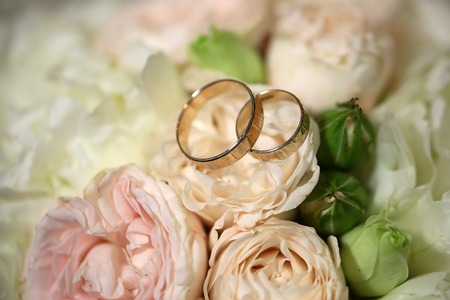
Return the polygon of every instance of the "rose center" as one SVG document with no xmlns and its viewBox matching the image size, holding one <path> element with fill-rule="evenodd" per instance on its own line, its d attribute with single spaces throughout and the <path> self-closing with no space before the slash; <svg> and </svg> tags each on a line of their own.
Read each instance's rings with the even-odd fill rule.
<svg viewBox="0 0 450 300">
<path fill-rule="evenodd" d="M 280 287 L 284 286 L 294 279 L 298 283 L 306 285 L 312 284 L 314 280 L 314 272 L 309 271 L 307 265 L 303 259 L 294 253 L 289 252 L 285 254 L 281 253 L 280 249 L 270 248 L 261 252 L 255 260 L 251 268 L 251 272 L 256 276 L 262 271 L 275 287 Z"/>
</svg>

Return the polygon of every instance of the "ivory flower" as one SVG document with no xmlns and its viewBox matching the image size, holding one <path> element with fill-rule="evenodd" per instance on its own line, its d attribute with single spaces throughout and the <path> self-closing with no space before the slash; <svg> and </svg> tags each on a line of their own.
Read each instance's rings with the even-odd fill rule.
<svg viewBox="0 0 450 300">
<path fill-rule="evenodd" d="M 374 115 L 379 122 L 384 122 L 386 116 L 393 115 L 398 123 L 406 144 L 404 147 L 409 148 L 410 155 L 399 159 L 409 159 L 413 172 L 415 186 L 430 185 L 434 199 L 440 199 L 443 193 L 450 190 L 450 182 L 446 173 L 450 167 L 450 139 L 448 139 L 448 129 L 450 125 L 450 52 L 436 57 L 428 64 L 413 75 L 394 91 L 376 111 Z M 384 158 L 376 162 L 381 166 L 391 163 Z"/>
<path fill-rule="evenodd" d="M 374 213 L 378 211 L 385 210 L 390 218 L 396 223 L 399 229 L 411 234 L 411 252 L 409 264 L 410 274 L 414 276 L 435 271 L 448 271 L 450 267 L 450 235 L 448 231 L 450 224 L 450 190 L 443 194 L 441 198 L 434 198 L 430 183 L 419 183 L 420 174 L 416 167 L 421 165 L 421 161 L 415 161 L 413 153 L 397 123 L 393 120 L 386 119 L 380 126 L 377 142 L 377 157 L 384 157 L 383 161 L 378 158 L 371 180 L 371 185 L 375 193 L 373 202 L 369 207 L 369 212 Z"/>
<path fill-rule="evenodd" d="M 151 140 L 156 141 L 156 133 L 162 129 L 158 125 L 158 118 L 166 118 L 161 103 L 170 106 L 170 100 L 154 92 L 156 86 L 160 89 L 168 88 L 180 97 L 184 97 L 181 87 L 171 83 L 174 75 L 162 76 L 168 65 L 153 63 L 143 73 L 157 73 L 165 79 L 161 83 L 156 77 L 146 76 L 142 80 L 139 73 L 133 73 L 120 66 L 113 66 L 111 62 L 92 50 L 88 36 L 76 28 L 77 23 L 72 24 L 74 28 L 59 28 L 56 14 L 42 13 L 37 17 L 47 19 L 49 23 L 35 21 L 33 17 L 19 18 L 9 25 L 17 31 L 9 45 L 12 51 L 5 53 L 5 71 L 0 73 L 0 101 L 2 139 L 0 161 L 0 184 L 3 189 L 21 192 L 32 192 L 54 196 L 54 192 L 71 194 L 77 191 L 86 184 L 86 178 L 90 178 L 101 169 L 127 163 L 144 164 L 152 154 Z M 149 59 L 157 62 L 163 59 L 155 53 Z M 28 62 L 29 50 L 33 49 L 33 60 Z M 34 27 L 33 33 L 28 31 L 29 26 Z"/>
<path fill-rule="evenodd" d="M 37 226 L 35 236 L 29 252 L 27 267 L 25 271 L 25 299 L 33 299 L 73 298 L 80 299 L 190 299 L 195 299 L 201 295 L 201 288 L 206 270 L 206 236 L 199 221 L 183 209 L 176 194 L 166 183 L 155 180 L 136 167 L 126 166 L 107 172 L 100 173 L 86 188 L 85 193 L 86 199 L 70 198 L 61 199 L 59 205 L 48 212 Z"/>
<path fill-rule="evenodd" d="M 450 213 L 449 199 L 450 187 L 447 174 L 450 166 L 450 146 L 448 136 L 450 113 L 450 56 L 448 54 L 437 57 L 423 69 L 402 84 L 374 114 L 380 124 L 377 141 L 377 157 L 370 183 L 375 196 L 368 212 L 387 210 L 389 217 L 397 223 L 400 229 L 411 232 L 411 259 L 409 264 L 411 273 L 414 276 L 435 271 L 448 271 L 450 267 L 450 236 L 448 232 Z"/>
<path fill-rule="evenodd" d="M 0 288 L 1 293 L 0 299 L 19 300 L 20 287 L 22 283 L 21 279 L 24 261 L 31 236 L 31 228 L 33 228 L 40 218 L 44 209 L 52 202 L 45 197 L 30 199 L 26 199 L 25 197 L 19 198 L 18 195 L 10 194 L 12 198 L 7 201 L 4 199 L 0 199 Z M 2 198 L 7 193 L 3 190 L 0 191 Z"/>
<path fill-rule="evenodd" d="M 340 1 L 334 2 L 288 2 L 279 2 L 275 8 L 276 18 L 267 54 L 267 61 L 268 83 L 273 86 L 291 91 L 301 99 L 312 113 L 318 113 L 328 108 L 334 107 L 335 103 L 349 98 L 359 98 L 361 107 L 368 111 L 376 102 L 388 83 L 393 67 L 393 41 L 388 35 L 373 28 L 362 11 Z"/>
<path fill-rule="evenodd" d="M 440 271 L 450 271 L 450 233 L 448 229 L 450 226 L 450 191 L 444 194 L 441 199 L 434 201 L 429 190 L 425 188 L 419 188 L 404 196 L 402 200 L 410 202 L 412 205 L 409 209 L 403 212 L 392 212 L 392 218 L 401 229 L 407 231 L 411 234 L 411 255 L 409 264 L 411 276 L 415 276 L 431 272 Z"/>
<path fill-rule="evenodd" d="M 319 178 L 319 169 L 315 155 L 318 147 L 318 126 L 312 121 L 311 130 L 298 151 L 280 162 L 262 162 L 248 154 L 231 166 L 213 170 L 202 170 L 183 155 L 175 140 L 175 129 L 171 132 L 169 137 L 151 163 L 151 168 L 155 175 L 169 181 L 180 196 L 186 208 L 200 215 L 206 224 L 217 228 L 228 227 L 232 222 L 242 227 L 253 227 L 258 221 L 266 219 L 273 215 L 285 212 L 297 207 L 313 189 Z M 223 151 L 236 141 L 235 124 L 236 117 L 244 102 L 230 96 L 226 99 L 219 97 L 204 107 L 198 115 L 189 134 L 189 138 L 192 142 L 193 155 L 206 157 L 215 155 Z M 299 109 L 291 103 L 283 101 L 264 106 L 265 124 L 255 147 L 259 149 L 267 149 L 277 146 L 284 140 L 289 138 L 299 121 Z"/>
<path fill-rule="evenodd" d="M 157 120 L 168 116 L 165 106 L 170 107 L 172 99 L 166 95 L 184 93 L 167 72 L 160 55 L 153 54 L 145 73 L 157 73 L 159 77 L 143 76 L 111 61 L 100 55 L 93 48 L 91 38 L 119 6 L 116 2 L 99 0 L 91 3 L 66 2 L 55 5 L 30 1 L 9 6 L 12 14 L 0 19 L 1 68 L 0 73 L 0 134 L 2 138 L 0 146 L 0 220 L 1 244 L 0 250 L 1 278 L 1 294 L 10 299 L 19 299 L 18 290 L 23 261 L 33 227 L 50 204 L 54 202 L 57 195 L 77 195 L 91 177 L 100 170 L 126 163 L 134 163 L 144 166 L 151 156 L 154 148 L 152 143 L 158 141 L 157 132 L 163 128 Z M 156 90 L 169 88 L 172 93 L 165 93 L 162 101 Z"/>
<path fill-rule="evenodd" d="M 450 216 L 449 196 L 450 186 L 447 173 L 450 166 L 450 146 L 448 136 L 450 113 L 450 58 L 449 53 L 437 56 L 433 60 L 403 82 L 372 115 L 379 123 L 374 170 L 370 179 L 370 186 L 374 193 L 373 200 L 367 209 L 370 214 L 385 210 L 390 218 L 403 230 L 411 234 L 411 254 L 409 263 L 410 275 L 415 276 L 436 271 L 448 271 L 450 267 L 450 236 L 448 231 Z"/>
<path fill-rule="evenodd" d="M 450 166 L 450 146 L 448 136 L 450 109 L 450 58 L 448 54 L 436 58 L 426 67 L 406 81 L 386 101 L 374 114 L 380 124 L 378 136 L 377 157 L 375 165 L 373 174 L 370 181 L 371 189 L 375 191 L 373 204 L 369 206 L 369 211 L 374 212 L 385 209 L 400 228 L 411 232 L 411 252 L 410 271 L 413 276 L 436 271 L 448 271 L 450 267 L 450 236 L 448 231 L 450 216 L 448 170 Z"/>
<path fill-rule="evenodd" d="M 347 289 L 340 271 L 340 262 L 336 239 L 330 236 L 330 247 L 318 236 L 313 228 L 301 225 L 293 222 L 273 218 L 247 232 L 236 227 L 228 228 L 223 232 L 218 241 L 213 247 L 209 263 L 210 267 L 204 286 L 204 294 L 206 299 L 324 299 L 335 300 L 348 299 Z"/>
<path fill-rule="evenodd" d="M 436 300 L 450 298 L 450 274 L 447 272 L 433 272 L 427 274 L 415 277 L 410 279 L 380 299 L 381 300 L 396 300 L 400 299 L 417 300 L 427 299 L 428 300 Z"/>
</svg>

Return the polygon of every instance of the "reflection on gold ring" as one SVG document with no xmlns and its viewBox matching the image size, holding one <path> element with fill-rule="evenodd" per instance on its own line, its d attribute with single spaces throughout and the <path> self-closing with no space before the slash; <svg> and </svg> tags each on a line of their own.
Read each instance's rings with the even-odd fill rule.
<svg viewBox="0 0 450 300">
<path fill-rule="evenodd" d="M 179 117 L 176 130 L 176 136 L 179 147 L 186 157 L 193 161 L 199 166 L 209 169 L 214 169 L 226 167 L 234 163 L 243 157 L 252 148 L 259 136 L 263 125 L 264 119 L 262 104 L 260 98 L 255 98 L 251 90 L 243 83 L 236 80 L 228 79 L 222 79 L 210 83 L 194 92 L 183 108 Z M 201 158 L 192 155 L 188 144 L 189 134 L 191 126 L 197 114 L 207 102 L 214 97 L 233 89 L 243 89 L 247 92 L 250 99 L 246 105 L 248 112 L 246 120 L 241 116 L 239 121 L 243 129 L 231 147 L 220 153 L 211 157 Z"/>
<path fill-rule="evenodd" d="M 274 89 L 262 91 L 254 97 L 261 102 L 288 100 L 298 105 L 301 114 L 297 128 L 291 137 L 282 144 L 270 149 L 261 150 L 253 148 L 250 150 L 250 154 L 257 159 L 264 161 L 279 161 L 284 159 L 298 150 L 300 146 L 304 143 L 310 128 L 310 119 L 308 114 L 298 98 L 291 93 L 284 90 Z M 236 132 L 239 137 L 241 129 L 246 118 L 243 118 L 249 114 L 250 104 L 248 101 L 245 106 L 241 110 L 238 116 L 236 124 Z"/>
</svg>

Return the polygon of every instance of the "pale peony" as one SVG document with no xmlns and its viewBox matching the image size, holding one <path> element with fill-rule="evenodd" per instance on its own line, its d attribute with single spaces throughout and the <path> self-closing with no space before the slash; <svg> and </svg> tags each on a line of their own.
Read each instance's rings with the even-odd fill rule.
<svg viewBox="0 0 450 300">
<path fill-rule="evenodd" d="M 131 166 L 124 166 L 108 172 L 99 173 L 85 189 L 85 198 L 62 198 L 57 207 L 47 212 L 36 228 L 36 232 L 30 250 L 24 275 L 25 279 L 25 299 L 177 299 L 195 299 L 201 295 L 207 260 L 206 236 L 198 219 L 183 208 L 178 197 L 166 183 L 154 180 L 137 167 Z"/>
<path fill-rule="evenodd" d="M 368 111 L 378 100 L 388 83 L 393 69 L 393 42 L 389 35 L 372 26 L 363 10 L 344 1 L 323 1 L 319 2 L 309 1 L 279 1 L 275 8 L 276 17 L 267 54 L 268 83 L 274 87 L 286 89 L 297 95 L 311 112 L 318 113 L 328 108 L 334 107 L 336 103 L 355 97 L 360 99 L 359 104 Z"/>
<path fill-rule="evenodd" d="M 171 92 L 163 95 L 183 95 L 176 83 L 176 79 L 160 69 L 168 70 L 160 54 L 155 53 L 151 56 L 145 73 L 157 73 L 159 77 L 144 76 L 113 63 L 93 50 L 92 37 L 101 26 L 121 6 L 116 2 L 108 1 L 85 2 L 69 1 L 64 3 L 23 1 L 2 8 L 11 10 L 0 18 L 1 67 L 0 72 L 0 197 L 0 245 L 0 274 L 0 298 L 18 299 L 18 289 L 25 251 L 28 245 L 33 227 L 57 195 L 78 195 L 89 179 L 102 169 L 133 162 L 144 167 L 154 151 L 158 131 L 163 129 L 158 117 L 167 118 L 167 108 L 175 98 L 162 98 L 158 90 L 169 88 Z"/>
<path fill-rule="evenodd" d="M 232 0 L 228 1 L 212 0 L 203 0 L 194 2 L 187 0 L 157 0 L 153 1 L 142 1 L 131 4 L 124 8 L 125 11 L 118 15 L 116 20 L 112 22 L 98 38 L 98 47 L 119 60 L 126 59 L 127 54 L 135 53 L 136 49 L 142 49 L 142 46 L 161 50 L 175 62 L 182 65 L 188 62 L 187 49 L 190 43 L 200 35 L 209 32 L 210 26 L 214 25 L 218 28 L 230 30 L 254 45 L 258 45 L 268 32 L 270 24 L 270 11 L 269 7 L 270 1 L 266 0 Z"/>
<path fill-rule="evenodd" d="M 159 110 L 155 103 L 171 104 L 159 94 L 149 99 L 142 86 L 157 85 L 160 89 L 171 87 L 170 78 L 164 77 L 166 85 L 148 76 L 142 81 L 139 73 L 132 73 L 119 66 L 114 66 L 107 60 L 91 49 L 89 34 L 77 27 L 83 18 L 72 20 L 67 15 L 68 22 L 58 27 L 66 12 L 62 6 L 60 15 L 43 10 L 28 11 L 4 24 L 15 31 L 8 42 L 8 51 L 2 53 L 4 68 L 1 73 L 0 88 L 0 118 L 2 139 L 0 157 L 0 179 L 2 191 L 54 196 L 55 191 L 68 194 L 78 191 L 100 169 L 130 162 L 143 165 L 149 158 L 153 150 L 150 140 L 156 141 L 156 134 L 160 129 L 158 124 Z M 152 66 L 146 73 L 160 73 L 164 66 Z M 14 197 L 2 192 L 5 198 Z M 86 12 L 94 8 L 86 5 Z M 109 6 L 104 4 L 103 10 Z"/>
<path fill-rule="evenodd" d="M 348 292 L 340 268 L 339 252 L 336 237 L 330 236 L 329 240 L 329 247 L 317 234 L 313 228 L 301 225 L 293 222 L 272 218 L 250 230 L 246 231 L 236 227 L 227 228 L 213 247 L 209 262 L 210 267 L 204 286 L 204 294 L 206 299 L 322 299 L 335 300 L 348 299 Z"/>
<path fill-rule="evenodd" d="M 186 208 L 200 215 L 207 226 L 218 228 L 226 227 L 233 223 L 246 228 L 254 226 L 258 221 L 266 219 L 273 215 L 283 213 L 297 207 L 312 190 L 318 181 L 319 173 L 316 156 L 319 140 L 318 128 L 312 119 L 311 129 L 306 139 L 297 152 L 279 162 L 263 162 L 247 154 L 242 159 L 228 167 L 212 170 L 201 169 L 183 155 L 175 139 L 175 128 L 170 132 L 160 151 L 151 162 L 151 169 L 155 175 L 168 181 L 180 196 Z M 206 157 L 215 155 L 223 151 L 236 141 L 235 124 L 236 117 L 244 102 L 235 97 L 225 98 L 219 97 L 204 107 L 197 116 L 189 135 L 192 142 L 193 155 Z M 283 101 L 264 106 L 265 123 L 261 134 L 255 146 L 258 149 L 268 149 L 280 144 L 290 136 L 299 120 L 300 114 L 299 109 L 293 103 Z M 254 86 L 252 89 L 260 91 L 264 86 Z"/>
<path fill-rule="evenodd" d="M 27 199 L 23 196 L 7 200 L 0 199 L 0 294 L 0 299 L 10 300 L 20 299 L 19 294 L 19 288 L 22 283 L 21 278 L 23 267 L 23 262 L 30 240 L 31 230 L 40 218 L 41 213 L 52 201 L 43 196 L 31 199 Z"/>
</svg>

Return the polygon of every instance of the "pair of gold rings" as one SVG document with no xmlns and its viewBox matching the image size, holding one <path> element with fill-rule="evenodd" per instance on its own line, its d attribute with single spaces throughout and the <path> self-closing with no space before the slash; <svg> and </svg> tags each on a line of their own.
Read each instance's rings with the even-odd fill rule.
<svg viewBox="0 0 450 300">
<path fill-rule="evenodd" d="M 254 95 L 247 85 L 239 81 L 231 79 L 222 79 L 210 83 L 195 91 L 184 105 L 179 117 L 176 132 L 177 143 L 184 155 L 198 165 L 208 169 L 214 169 L 226 167 L 234 163 L 239 160 L 248 153 L 259 160 L 266 161 L 279 161 L 284 159 L 298 150 L 305 140 L 310 128 L 310 121 L 308 113 L 306 112 L 298 98 L 286 91 L 277 89 L 266 90 Z M 232 89 L 239 89 L 244 91 L 249 96 L 249 100 L 242 108 L 238 115 L 236 122 L 236 132 L 237 140 L 226 150 L 216 155 L 210 157 L 202 158 L 192 156 L 188 143 L 189 134 L 192 124 L 198 113 L 209 100 Z M 297 126 L 292 136 L 280 145 L 270 149 L 261 150 L 253 148 L 262 130 L 264 119 L 263 102 L 276 101 L 285 100 L 293 102 L 300 108 L 301 115 Z"/>
</svg>

